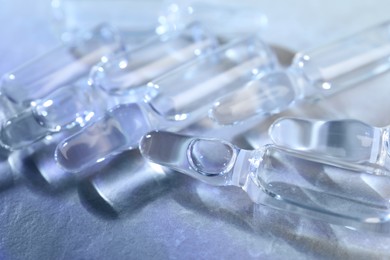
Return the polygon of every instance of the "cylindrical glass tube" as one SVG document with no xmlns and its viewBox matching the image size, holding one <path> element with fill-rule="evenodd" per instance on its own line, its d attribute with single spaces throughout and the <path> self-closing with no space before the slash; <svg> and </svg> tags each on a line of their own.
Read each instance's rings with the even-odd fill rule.
<svg viewBox="0 0 390 260">
<path fill-rule="evenodd" d="M 367 79 L 389 70 L 390 66 L 390 23 L 388 22 L 371 28 L 326 46 L 307 51 L 303 51 L 297 54 L 292 64 L 286 71 L 274 73 L 260 77 L 243 88 L 216 101 L 210 115 L 213 120 L 220 124 L 225 125 L 239 123 L 253 117 L 276 113 L 286 108 L 295 101 L 306 99 L 313 100 L 334 94 Z"/>
<path fill-rule="evenodd" d="M 381 176 L 375 175 L 371 168 L 358 166 L 352 167 L 298 154 L 272 146 L 266 146 L 261 149 L 253 151 L 242 150 L 226 142 L 216 139 L 209 139 L 185 136 L 167 132 L 150 132 L 142 138 L 140 144 L 140 149 L 144 157 L 156 163 L 184 173 L 210 184 L 224 186 L 232 185 L 240 187 L 245 190 L 254 202 L 339 224 L 352 226 L 369 228 L 374 231 L 385 226 L 390 231 L 389 221 L 390 205 L 389 201 L 390 193 L 388 187 L 390 183 L 389 172 Z"/>
<path fill-rule="evenodd" d="M 198 57 L 209 53 L 218 46 L 218 42 L 216 38 L 206 32 L 200 24 L 195 23 L 190 25 L 180 32 L 174 32 L 161 36 L 157 36 L 137 47 L 131 49 L 107 62 L 101 63 L 94 67 L 90 75 L 90 80 L 94 86 L 111 95 L 127 95 L 138 91 L 140 87 L 144 87 L 148 82 L 165 73 L 176 68 L 185 63 Z"/>
<path fill-rule="evenodd" d="M 164 77 L 151 82 L 152 89 L 147 95 L 147 99 L 148 103 L 155 112 L 167 120 L 181 121 L 198 112 L 198 110 L 205 107 L 199 104 L 208 104 L 213 102 L 219 97 L 244 86 L 249 81 L 254 78 L 257 74 L 273 70 L 277 65 L 276 59 L 266 44 L 265 44 L 257 37 L 250 37 L 229 44 L 211 55 L 206 56 L 182 67 L 180 71 L 175 71 L 164 76 Z"/>
<path fill-rule="evenodd" d="M 52 3 L 53 12 L 56 26 L 61 34 L 62 39 L 66 41 L 83 32 L 87 31 L 100 24 L 107 23 L 113 26 L 120 31 L 122 35 L 127 35 L 135 40 L 145 38 L 155 33 L 155 30 L 158 25 L 158 19 L 163 9 L 164 1 L 145 0 L 141 1 L 127 0 L 53 0 Z"/>
<path fill-rule="evenodd" d="M 281 118 L 274 122 L 269 129 L 269 133 L 272 140 L 276 145 L 304 153 L 309 153 L 313 156 L 326 158 L 333 161 L 342 161 L 353 164 L 369 165 L 377 169 L 378 172 L 385 170 L 390 170 L 389 145 L 389 127 L 382 128 L 371 126 L 363 122 L 355 120 L 333 120 L 329 121 L 313 120 L 297 118 Z"/>
<path fill-rule="evenodd" d="M 82 127 L 86 125 L 91 119 L 104 113 L 105 106 L 96 94 L 90 90 L 90 86 L 77 86 L 68 86 L 62 87 L 51 93 L 43 99 L 35 101 L 31 107 L 13 117 L 9 118 L 1 127 L 0 134 L 1 145 L 11 150 L 20 149 L 37 141 L 43 138 L 47 135 L 77 126 Z"/>
<path fill-rule="evenodd" d="M 326 96 L 332 94 L 357 83 L 389 70 L 390 66 L 389 58 L 390 56 L 390 22 L 386 22 L 378 25 L 320 48 L 301 52 L 297 54 L 290 69 L 295 72 L 301 80 L 304 86 L 304 95 L 309 96 L 313 95 L 320 96 Z"/>
<path fill-rule="evenodd" d="M 240 2 L 224 2 L 211 0 L 167 0 L 165 4 L 164 10 L 159 18 L 159 25 L 156 29 L 157 33 L 163 33 L 168 30 L 176 30 L 181 28 L 187 24 L 198 21 L 206 25 L 210 31 L 222 38 L 231 39 L 260 32 L 262 30 L 267 26 L 268 22 L 266 15 L 259 9 L 259 5 Z"/>
<path fill-rule="evenodd" d="M 118 36 L 109 26 L 99 26 L 89 33 L 84 34 L 82 38 L 80 38 L 69 44 L 65 44 L 31 61 L 12 72 L 5 75 L 2 78 L 0 86 L 1 93 L 11 101 L 17 105 L 22 105 L 29 106 L 30 102 L 43 97 L 54 90 L 67 84 L 74 82 L 81 77 L 87 75 L 93 65 L 101 61 L 107 61 L 108 56 L 123 50 L 123 45 Z"/>
</svg>

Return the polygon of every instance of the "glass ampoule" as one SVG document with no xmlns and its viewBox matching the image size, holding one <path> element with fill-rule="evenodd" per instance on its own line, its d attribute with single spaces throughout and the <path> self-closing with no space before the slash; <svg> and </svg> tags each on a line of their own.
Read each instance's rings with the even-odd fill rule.
<svg viewBox="0 0 390 260">
<path fill-rule="evenodd" d="M 0 138 L 1 144 L 11 150 L 20 149 L 39 140 L 48 135 L 78 126 L 83 127 L 94 120 L 103 116 L 105 110 L 121 103 L 137 102 L 143 98 L 147 83 L 156 77 L 183 64 L 214 50 L 218 44 L 217 40 L 203 30 L 199 24 L 193 24 L 182 31 L 154 37 L 146 43 L 122 53 L 105 62 L 98 63 L 92 70 L 88 84 L 84 83 L 61 87 L 41 99 L 31 102 L 31 107 L 13 117 L 7 119 L 0 131 Z"/>
<path fill-rule="evenodd" d="M 220 124 L 225 125 L 239 123 L 253 117 L 276 113 L 287 108 L 297 101 L 305 99 L 314 100 L 329 96 L 388 70 L 390 66 L 389 60 L 390 52 L 390 23 L 386 22 L 326 46 L 314 50 L 301 52 L 296 55 L 291 66 L 287 70 L 265 75 L 256 80 L 249 82 L 247 86 L 239 91 L 223 97 L 216 102 L 210 113 L 210 117 Z"/>
<path fill-rule="evenodd" d="M 344 165 L 338 165 L 322 160 L 302 155 L 270 145 L 257 150 L 243 150 L 223 140 L 192 137 L 166 132 L 156 131 L 147 134 L 140 140 L 140 150 L 144 157 L 152 162 L 186 174 L 209 184 L 217 186 L 236 186 L 242 188 L 255 203 L 261 204 L 338 224 L 360 228 L 366 228 L 376 231 L 389 231 L 390 193 L 388 188 L 390 181 L 388 174 L 380 176 L 372 174 L 366 167 L 348 167 Z"/>
<path fill-rule="evenodd" d="M 24 107 L 28 107 L 32 101 L 42 98 L 59 87 L 75 82 L 82 77 L 88 74 L 93 65 L 101 61 L 107 61 L 108 57 L 113 54 L 124 50 L 124 45 L 116 33 L 110 26 L 103 25 L 96 27 L 93 31 L 83 34 L 83 36 L 67 44 L 64 44 L 29 62 L 10 73 L 5 74 L 1 79 L 0 88 L 1 94 L 16 106 Z"/>
<path fill-rule="evenodd" d="M 94 67 L 90 74 L 90 80 L 93 87 L 98 88 L 110 95 L 128 95 L 138 91 L 139 88 L 144 86 L 150 81 L 200 56 L 206 55 L 214 50 L 220 45 L 217 38 L 212 34 L 205 30 L 201 24 L 194 22 L 189 25 L 180 31 L 170 32 L 160 36 L 156 36 L 145 42 L 141 45 L 114 57 L 108 62 L 102 62 Z"/>
<path fill-rule="evenodd" d="M 372 126 L 360 121 L 351 119 L 345 120 L 331 120 L 327 121 L 296 118 L 282 118 L 275 121 L 271 126 L 269 130 L 269 134 L 273 142 L 278 146 L 297 151 L 312 154 L 312 156 L 323 157 L 333 161 L 343 161 L 346 163 L 366 165 L 377 168 L 377 172 L 390 170 L 389 152 L 389 140 L 390 126 L 381 128 Z"/>
<path fill-rule="evenodd" d="M 240 3 L 202 0 L 167 0 L 162 13 L 159 17 L 159 25 L 156 30 L 159 33 L 163 33 L 168 30 L 172 30 L 179 29 L 187 24 L 197 21 L 207 24 L 207 28 L 213 33 L 224 39 L 232 39 L 259 32 L 267 26 L 268 22 L 267 16 L 258 9 L 258 6 L 241 2 Z"/>
<path fill-rule="evenodd" d="M 197 21 L 207 25 L 208 29 L 213 33 L 221 37 L 227 37 L 231 38 L 261 31 L 268 25 L 268 18 L 254 6 L 242 3 L 227 3 L 199 0 L 173 0 L 157 1 L 149 0 L 143 1 L 121 0 L 53 0 L 52 5 L 56 26 L 61 33 L 64 40 L 71 38 L 83 31 L 88 30 L 101 23 L 108 23 L 118 29 L 123 36 L 128 35 L 136 40 L 152 33 L 162 34 L 174 30 L 180 30 L 192 22 Z"/>
<path fill-rule="evenodd" d="M 109 110 L 104 118 L 87 127 L 82 131 L 68 138 L 59 144 L 56 151 L 56 159 L 63 168 L 70 172 L 79 172 L 95 164 L 120 153 L 125 150 L 137 147 L 139 139 L 147 132 L 153 129 L 164 129 L 177 130 L 185 127 L 205 116 L 213 101 L 221 95 L 240 87 L 258 73 L 273 69 L 277 64 L 274 55 L 258 37 L 249 37 L 229 44 L 208 55 L 199 58 L 150 82 L 149 89 L 146 93 L 145 102 L 122 104 Z"/>
<path fill-rule="evenodd" d="M 164 9 L 165 4 L 164 1 L 143 0 L 145 1 L 122 0 L 53 0 L 51 4 L 53 11 L 55 28 L 61 33 L 61 37 L 65 42 L 84 32 L 89 30 L 99 24 L 108 23 L 114 27 L 120 32 L 122 36 L 130 36 L 134 41 L 141 40 L 154 34 L 156 29 L 159 25 L 158 20 Z"/>
</svg>

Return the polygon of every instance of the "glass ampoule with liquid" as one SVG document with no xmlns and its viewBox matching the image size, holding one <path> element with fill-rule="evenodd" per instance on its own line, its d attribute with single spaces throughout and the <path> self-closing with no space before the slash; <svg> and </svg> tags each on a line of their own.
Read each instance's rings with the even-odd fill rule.
<svg viewBox="0 0 390 260">
<path fill-rule="evenodd" d="M 374 175 L 372 169 L 366 167 L 336 164 L 326 160 L 297 153 L 270 145 L 265 146 L 257 150 L 244 150 L 222 140 L 201 138 L 160 131 L 156 131 L 147 134 L 140 140 L 140 150 L 144 157 L 152 162 L 193 177 L 214 186 L 238 186 L 248 193 L 249 197 L 256 203 L 342 225 L 389 233 L 390 192 L 387 188 L 390 184 L 389 172 L 385 172 L 381 175 Z"/>
<path fill-rule="evenodd" d="M 275 114 L 289 107 L 299 100 L 317 100 L 337 93 L 349 87 L 358 85 L 358 83 L 387 71 L 390 67 L 389 59 L 390 53 L 390 23 L 386 22 L 335 42 L 312 50 L 299 52 L 295 57 L 291 66 L 286 70 L 264 75 L 249 83 L 243 88 L 216 101 L 210 112 L 210 117 L 221 125 L 227 125 L 240 123 L 254 117 L 259 117 L 271 114 Z"/>
<path fill-rule="evenodd" d="M 51 3 L 54 19 L 54 25 L 61 35 L 62 40 L 67 41 L 86 31 L 90 30 L 98 24 L 107 23 L 114 27 L 119 31 L 121 35 L 136 41 L 152 36 L 159 25 L 158 20 L 163 13 L 164 7 L 166 4 L 162 1 L 144 0 L 146 1 L 118 0 L 53 0 Z"/>
<path fill-rule="evenodd" d="M 113 29 L 107 25 L 102 25 L 76 39 L 70 43 L 64 44 L 31 61 L 9 73 L 6 74 L 1 78 L 0 89 L 2 95 L 16 106 L 23 107 L 29 107 L 33 101 L 41 98 L 62 86 L 73 83 L 88 74 L 93 65 L 101 61 L 107 61 L 109 56 L 124 50 L 124 44 Z"/>
<path fill-rule="evenodd" d="M 61 87 L 42 98 L 31 103 L 31 107 L 13 117 L 7 119 L 0 132 L 0 140 L 3 146 L 13 150 L 22 148 L 39 140 L 48 135 L 76 127 L 82 127 L 103 116 L 106 109 L 111 108 L 121 103 L 137 102 L 143 98 L 147 83 L 156 77 L 214 50 L 218 45 L 217 40 L 211 35 L 204 31 L 199 24 L 194 24 L 181 31 L 153 37 L 145 43 L 121 53 L 109 60 L 98 64 L 93 68 L 87 84 L 73 84 Z"/>
<path fill-rule="evenodd" d="M 277 65 L 274 55 L 257 36 L 242 39 L 226 45 L 211 53 L 182 66 L 150 82 L 148 91 L 146 93 L 144 102 L 121 104 L 109 110 L 104 118 L 65 140 L 58 145 L 56 153 L 56 159 L 63 168 L 70 172 L 79 172 L 123 151 L 138 146 L 138 142 L 142 135 L 153 129 L 166 129 L 179 130 L 205 117 L 209 108 L 214 100 L 225 93 L 240 87 L 250 80 L 258 73 L 274 69 Z"/>
</svg>

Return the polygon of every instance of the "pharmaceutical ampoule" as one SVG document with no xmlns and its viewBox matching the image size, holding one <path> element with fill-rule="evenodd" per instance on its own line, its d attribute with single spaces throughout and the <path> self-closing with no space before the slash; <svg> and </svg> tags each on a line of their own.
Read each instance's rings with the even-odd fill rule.
<svg viewBox="0 0 390 260">
<path fill-rule="evenodd" d="M 260 31 L 266 27 L 268 23 L 268 19 L 256 6 L 243 3 L 227 3 L 199 0 L 175 0 L 155 1 L 149 0 L 143 1 L 121 0 L 53 0 L 52 5 L 54 13 L 55 23 L 59 30 L 62 34 L 62 38 L 66 40 L 73 37 L 81 31 L 89 30 L 98 24 L 105 23 L 109 23 L 120 31 L 122 36 L 127 35 L 135 40 L 138 38 L 145 38 L 145 36 L 153 33 L 162 34 L 176 30 L 180 30 L 186 26 L 196 21 L 206 24 L 209 30 L 213 33 L 221 37 L 227 37 L 231 38 L 246 35 Z"/>
<path fill-rule="evenodd" d="M 250 83 L 242 90 L 222 98 L 216 102 L 210 113 L 211 118 L 220 124 L 230 124 L 239 123 L 255 116 L 262 116 L 275 113 L 285 109 L 296 101 L 304 99 L 316 99 L 334 94 L 348 87 L 353 86 L 362 81 L 389 70 L 390 64 L 389 60 L 390 52 L 390 23 L 386 22 L 326 46 L 310 51 L 301 52 L 296 55 L 292 64 L 286 71 L 279 72 L 264 76 Z"/>
<path fill-rule="evenodd" d="M 62 39 L 66 41 L 70 38 L 71 39 L 81 33 L 89 30 L 99 24 L 107 23 L 119 30 L 122 36 L 128 35 L 135 40 L 139 39 L 141 40 L 154 34 L 156 29 L 159 25 L 158 19 L 167 4 L 163 1 L 145 0 L 141 1 L 123 0 L 53 0 L 51 4 L 53 11 L 55 25 L 61 34 Z"/>
<path fill-rule="evenodd" d="M 41 139 L 49 134 L 72 128 L 76 126 L 83 127 L 94 120 L 103 116 L 106 109 L 111 108 L 121 103 L 137 102 L 143 98 L 147 83 L 154 78 L 185 63 L 214 50 L 218 44 L 216 39 L 204 31 L 199 24 L 193 24 L 182 31 L 152 38 L 146 43 L 122 53 L 106 62 L 99 63 L 92 71 L 89 83 L 92 87 L 85 83 L 75 84 L 59 88 L 41 99 L 31 102 L 31 107 L 13 117 L 7 119 L 0 132 L 0 140 L 1 144 L 11 150 L 20 149 Z"/>
<path fill-rule="evenodd" d="M 385 127 L 381 128 L 372 126 L 357 120 L 332 120 L 328 121 L 294 118 L 282 118 L 275 121 L 271 126 L 269 130 L 269 134 L 273 142 L 278 146 L 297 151 L 303 152 L 303 154 L 309 153 L 313 156 L 326 158 L 335 162 L 342 161 L 346 163 L 366 165 L 377 168 L 377 172 L 390 170 L 389 151 L 389 139 L 390 127 Z"/>
<path fill-rule="evenodd" d="M 240 149 L 222 140 L 191 137 L 167 132 L 157 131 L 145 135 L 140 142 L 140 150 L 144 157 L 153 162 L 186 174 L 209 184 L 220 186 L 236 186 L 245 190 L 254 202 L 265 205 L 342 225 L 368 228 L 374 231 L 389 231 L 390 193 L 388 187 L 390 183 L 390 176 L 380 176 L 372 174 L 368 168 L 362 167 L 348 167 L 344 165 L 336 165 L 326 161 L 302 155 L 270 145 L 254 151 Z"/>
<path fill-rule="evenodd" d="M 111 95 L 128 95 L 138 91 L 139 88 L 144 86 L 150 81 L 180 66 L 189 61 L 198 57 L 209 53 L 216 49 L 219 44 L 217 39 L 211 34 L 206 31 L 200 23 L 192 23 L 179 32 L 173 32 L 167 33 L 161 36 L 156 36 L 145 42 L 141 45 L 119 55 L 107 62 L 102 62 L 94 67 L 90 74 L 90 80 L 92 85 Z"/>
<path fill-rule="evenodd" d="M 107 61 L 109 56 L 124 50 L 124 45 L 116 33 L 110 26 L 103 25 L 96 27 L 93 31 L 83 34 L 83 36 L 67 44 L 64 44 L 31 61 L 12 72 L 8 73 L 2 77 L 0 87 L 0 92 L 16 106 L 28 107 L 32 101 L 42 98 L 59 87 L 75 82 L 83 76 L 87 75 L 93 65 L 101 61 Z"/>
<path fill-rule="evenodd" d="M 162 13 L 159 17 L 159 25 L 156 30 L 158 33 L 162 33 L 168 30 L 180 29 L 187 24 L 197 21 L 207 24 L 207 28 L 212 32 L 222 38 L 227 39 L 232 39 L 260 32 L 268 25 L 268 19 L 266 15 L 259 10 L 259 5 L 251 4 L 240 2 L 241 3 L 200 0 L 169 0 L 165 2 L 165 6 Z"/>
<path fill-rule="evenodd" d="M 177 130 L 183 128 L 205 116 L 213 101 L 222 94 L 240 87 L 257 74 L 263 71 L 274 69 L 276 62 L 275 58 L 266 45 L 257 37 L 250 37 L 229 44 L 208 55 L 195 60 L 151 82 L 144 103 L 122 104 L 108 111 L 107 115 L 101 120 L 86 128 L 82 131 L 68 138 L 59 144 L 56 153 L 56 159 L 63 168 L 70 172 L 79 172 L 95 164 L 120 153 L 125 150 L 137 147 L 139 139 L 147 132 L 153 129 L 166 129 Z"/>
</svg>

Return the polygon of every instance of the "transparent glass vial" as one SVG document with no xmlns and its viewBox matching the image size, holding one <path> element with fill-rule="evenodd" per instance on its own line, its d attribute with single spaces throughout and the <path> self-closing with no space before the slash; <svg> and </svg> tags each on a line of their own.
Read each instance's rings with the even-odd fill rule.
<svg viewBox="0 0 390 260">
<path fill-rule="evenodd" d="M 389 149 L 389 139 L 390 127 L 381 128 L 372 126 L 357 120 L 333 120 L 327 121 L 296 118 L 282 118 L 275 121 L 271 126 L 269 130 L 269 134 L 272 140 L 276 145 L 297 151 L 303 152 L 303 154 L 309 153 L 317 157 L 324 157 L 334 161 L 342 161 L 346 163 L 368 165 L 377 168 L 377 172 L 390 170 Z"/>
<path fill-rule="evenodd" d="M 227 39 L 232 39 L 259 32 L 267 26 L 268 22 L 267 16 L 262 13 L 258 4 L 251 4 L 240 2 L 224 2 L 211 0 L 167 0 L 165 4 L 164 10 L 159 17 L 159 25 L 156 30 L 157 33 L 163 33 L 168 30 L 180 29 L 187 24 L 197 21 L 205 24 L 210 31 L 222 38 Z"/>
<path fill-rule="evenodd" d="M 359 167 L 349 167 L 333 164 L 326 161 L 299 154 L 272 146 L 266 146 L 261 149 L 252 151 L 242 150 L 222 140 L 191 137 L 172 133 L 159 131 L 150 133 L 144 136 L 140 143 L 140 150 L 144 157 L 153 162 L 183 173 L 212 185 L 223 186 L 231 185 L 240 187 L 245 190 L 254 202 L 299 214 L 343 225 L 366 228 L 376 231 L 390 231 L 388 226 L 390 207 L 389 199 L 390 192 L 387 188 L 390 184 L 390 177 L 384 175 L 380 176 L 372 174 L 367 168 Z"/>
<path fill-rule="evenodd" d="M 131 48 L 127 51 L 111 59 L 107 62 L 102 62 L 94 67 L 90 74 L 90 81 L 93 86 L 111 95 L 129 95 L 137 91 L 140 87 L 144 87 L 148 83 L 158 77 L 196 58 L 211 52 L 219 45 L 218 41 L 213 35 L 208 33 L 199 23 L 194 23 L 189 25 L 181 31 L 177 32 L 168 33 L 161 36 L 156 36 L 145 42 L 137 47 Z"/>
<path fill-rule="evenodd" d="M 3 95 L 16 105 L 29 106 L 31 101 L 41 98 L 60 87 L 74 82 L 88 74 L 93 65 L 101 61 L 108 61 L 108 56 L 124 50 L 124 46 L 116 33 L 108 26 L 104 25 L 96 28 L 93 31 L 86 33 L 80 38 L 67 44 L 64 44 L 31 61 L 12 72 L 6 74 L 2 77 L 0 85 L 0 90 Z"/>
<path fill-rule="evenodd" d="M 301 52 L 296 55 L 292 64 L 286 71 L 277 72 L 270 75 L 263 75 L 258 79 L 251 82 L 243 89 L 219 99 L 209 113 L 211 118 L 220 124 L 225 125 L 239 123 L 253 117 L 277 113 L 291 105 L 296 101 L 304 99 L 314 100 L 319 98 L 323 98 L 336 93 L 372 77 L 389 70 L 390 66 L 389 58 L 390 54 L 390 22 L 386 22 L 326 46 L 311 50 Z"/>
<path fill-rule="evenodd" d="M 109 110 L 104 118 L 87 127 L 82 131 L 68 138 L 59 144 L 56 151 L 56 159 L 63 168 L 70 172 L 80 172 L 125 150 L 137 147 L 140 139 L 145 133 L 154 129 L 162 129 L 179 130 L 206 116 L 209 108 L 214 100 L 223 94 L 239 87 L 261 71 L 271 69 L 276 66 L 276 60 L 265 44 L 257 37 L 250 37 L 224 46 L 210 54 L 199 58 L 174 70 L 151 82 L 144 102 L 121 104 Z"/>
<path fill-rule="evenodd" d="M 226 94 L 242 87 L 254 78 L 256 75 L 274 70 L 278 66 L 275 56 L 264 42 L 263 43 L 259 37 L 255 36 L 242 39 L 226 45 L 211 55 L 204 57 L 184 66 L 177 71 L 166 75 L 153 81 L 150 83 L 151 89 L 146 98 L 147 102 L 156 113 L 168 120 L 178 121 L 186 119 L 192 115 L 190 114 L 204 113 L 204 106 L 201 104 L 210 104 L 218 98 Z"/>
<path fill-rule="evenodd" d="M 52 0 L 51 4 L 53 11 L 55 25 L 60 33 L 63 40 L 66 41 L 73 38 L 79 34 L 89 30 L 97 25 L 104 23 L 108 23 L 120 31 L 123 36 L 127 35 L 136 40 L 141 40 L 154 34 L 155 30 L 158 25 L 158 19 L 164 7 L 164 1 L 145 0 L 141 1 L 127 0 Z"/>
</svg>

